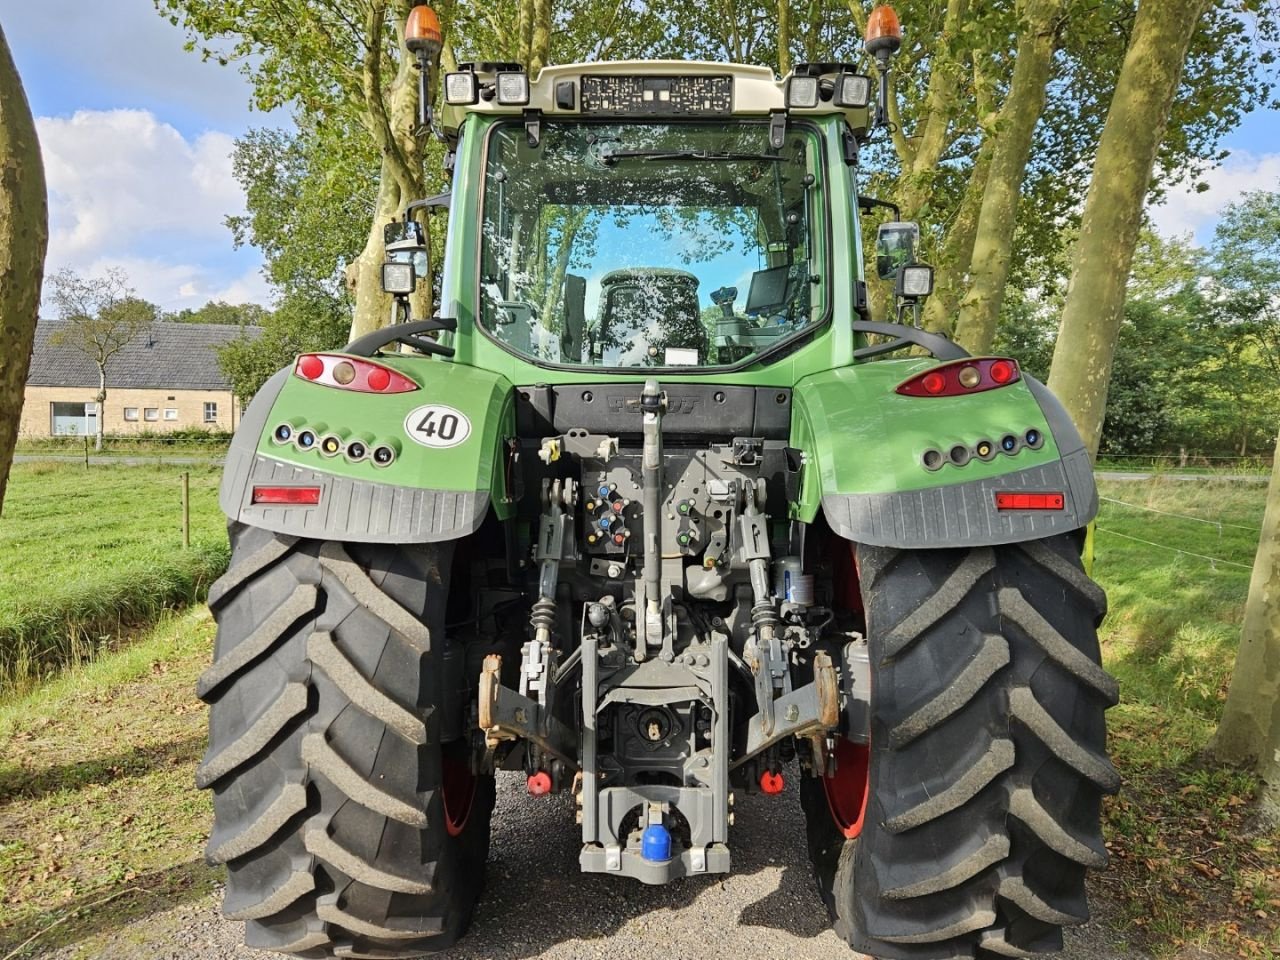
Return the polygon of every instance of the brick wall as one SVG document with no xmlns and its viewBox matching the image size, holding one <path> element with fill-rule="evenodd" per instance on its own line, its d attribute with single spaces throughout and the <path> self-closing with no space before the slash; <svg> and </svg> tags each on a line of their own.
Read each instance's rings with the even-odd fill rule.
<svg viewBox="0 0 1280 960">
<path fill-rule="evenodd" d="M 228 391 L 157 389 L 118 389 L 108 386 L 105 407 L 104 431 L 108 434 L 161 433 L 183 428 L 229 431 L 239 424 L 239 411 L 233 407 L 233 395 Z M 27 386 L 18 434 L 25 437 L 48 437 L 52 429 L 52 403 L 92 403 L 96 392 L 95 387 L 43 387 Z M 207 402 L 216 404 L 216 420 L 205 421 L 204 406 Z M 137 409 L 137 420 L 125 420 L 125 408 Z M 156 411 L 154 420 L 146 419 L 148 409 Z M 166 419 L 166 411 L 176 411 L 170 419 Z"/>
</svg>

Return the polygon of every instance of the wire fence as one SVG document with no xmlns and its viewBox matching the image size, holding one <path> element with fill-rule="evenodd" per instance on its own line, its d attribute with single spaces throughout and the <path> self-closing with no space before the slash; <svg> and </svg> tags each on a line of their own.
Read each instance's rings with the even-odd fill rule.
<svg viewBox="0 0 1280 960">
<path fill-rule="evenodd" d="M 1145 539 L 1136 537 L 1106 528 L 1097 525 L 1096 529 L 1098 532 L 1136 542 L 1174 553 L 1201 559 L 1209 562 L 1211 568 L 1216 568 L 1219 564 L 1248 570 L 1252 570 L 1252 565 L 1185 550 Z"/>
<path fill-rule="evenodd" d="M 1272 469 L 1274 458 L 1272 454 L 1253 456 L 1224 456 L 1181 453 L 1177 454 L 1113 454 L 1103 453 L 1098 456 L 1098 469 L 1116 467 L 1126 469 L 1175 470 L 1189 470 L 1219 473 L 1265 473 Z"/>
<path fill-rule="evenodd" d="M 1160 515 L 1196 522 L 1216 527 L 1220 536 L 1224 527 L 1246 530 L 1256 533 L 1260 528 L 1254 526 L 1204 518 L 1162 510 L 1152 507 L 1100 495 L 1100 500 L 1119 505 Z"/>
<path fill-rule="evenodd" d="M 1121 507 L 1183 521 L 1214 527 L 1221 541 L 1224 528 L 1247 531 L 1255 536 L 1261 533 L 1261 525 L 1250 525 L 1176 512 L 1106 496 L 1099 496 L 1101 501 Z M 1186 549 L 1125 533 L 1096 524 L 1096 532 L 1153 547 L 1171 553 L 1207 561 L 1212 569 L 1222 566 L 1248 570 L 1253 569 L 1251 564 Z"/>
</svg>

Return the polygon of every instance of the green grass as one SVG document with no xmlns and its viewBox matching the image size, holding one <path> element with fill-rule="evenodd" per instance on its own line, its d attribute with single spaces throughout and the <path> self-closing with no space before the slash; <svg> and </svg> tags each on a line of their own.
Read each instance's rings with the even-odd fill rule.
<svg viewBox="0 0 1280 960">
<path fill-rule="evenodd" d="M 1248 475 L 1269 476 L 1272 462 L 1266 457 L 1216 457 L 1212 458 L 1192 457 L 1183 465 L 1179 457 L 1162 455 L 1101 455 L 1097 463 L 1097 470 L 1104 471 L 1153 472 L 1161 474 L 1226 475 Z"/>
<path fill-rule="evenodd" d="M 223 518 L 217 506 L 218 468 L 162 466 L 84 466 L 62 463 L 28 463 L 14 465 L 0 526 L 0 690 L 19 688 L 71 663 L 88 659 L 118 644 L 130 631 L 154 622 L 161 612 L 199 599 L 226 565 L 228 555 Z M 192 548 L 182 549 L 180 476 L 186 470 L 190 475 Z"/>
<path fill-rule="evenodd" d="M 169 434 L 149 433 L 105 437 L 102 451 L 93 450 L 93 437 L 88 438 L 88 451 L 91 456 L 104 456 L 221 457 L 225 455 L 231 434 L 194 430 L 183 430 Z M 84 436 L 67 437 L 19 438 L 15 453 L 22 456 L 56 455 L 60 457 L 84 455 L 86 445 Z"/>
<path fill-rule="evenodd" d="M 1217 765 L 1205 753 L 1220 718 L 1234 660 L 1265 497 L 1264 486 L 1208 480 L 1201 483 L 1156 479 L 1144 483 L 1102 482 L 1100 494 L 1132 505 L 1103 501 L 1096 534 L 1094 575 L 1108 591 L 1110 610 L 1102 631 L 1104 661 L 1121 682 L 1121 703 L 1109 713 L 1110 750 L 1126 781 L 1123 791 L 1106 806 L 1107 838 L 1113 855 L 1112 868 L 1098 877 L 1096 893 L 1120 905 L 1120 920 L 1156 955 L 1174 954 L 1185 946 L 1227 950 L 1238 956 L 1280 957 L 1280 868 L 1277 863 L 1280 835 L 1257 824 L 1251 816 L 1258 785 L 1251 773 Z M 1188 517 L 1221 522 L 1221 528 Z"/>
<path fill-rule="evenodd" d="M 211 820 L 209 794 L 195 790 L 191 774 L 205 745 L 206 711 L 192 693 L 197 672 L 208 662 L 214 626 L 206 610 L 169 617 L 126 649 L 75 670 L 0 705 L 0 957 L 32 957 L 74 942 L 79 957 L 106 956 L 98 941 L 131 920 L 206 896 L 218 883 L 220 872 L 205 865 L 200 856 Z"/>
</svg>

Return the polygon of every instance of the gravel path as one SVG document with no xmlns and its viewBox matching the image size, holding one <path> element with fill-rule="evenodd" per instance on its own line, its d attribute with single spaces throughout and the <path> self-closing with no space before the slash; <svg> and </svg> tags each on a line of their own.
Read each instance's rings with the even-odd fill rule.
<svg viewBox="0 0 1280 960">
<path fill-rule="evenodd" d="M 446 956 L 451 960 L 516 960 L 520 958 L 662 958 L 666 960 L 775 957 L 790 960 L 862 960 L 830 931 L 807 862 L 797 790 L 791 785 L 780 798 L 742 797 L 737 806 L 737 824 L 729 835 L 735 870 L 725 877 L 683 881 L 664 887 L 646 887 L 635 882 L 578 873 L 578 835 L 569 796 L 529 798 L 518 775 L 502 774 L 495 816 L 487 889 L 470 934 Z M 93 955 L 118 960 L 262 960 L 266 956 L 241 946 L 242 924 L 220 919 L 217 898 L 209 898 L 139 920 L 114 932 Z M 1126 949 L 1106 925 L 1095 922 L 1069 932 L 1063 960 L 1127 960 L 1146 956 Z M 47 955 L 57 960 L 85 957 L 83 945 Z"/>
</svg>

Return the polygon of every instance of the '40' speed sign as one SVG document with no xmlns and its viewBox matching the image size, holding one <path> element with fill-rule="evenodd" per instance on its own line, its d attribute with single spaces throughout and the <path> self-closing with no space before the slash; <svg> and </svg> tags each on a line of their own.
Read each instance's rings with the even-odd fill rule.
<svg viewBox="0 0 1280 960">
<path fill-rule="evenodd" d="M 444 405 L 432 404 L 419 407 L 411 411 L 404 420 L 404 428 L 408 437 L 417 443 L 430 448 L 446 448 L 456 446 L 466 440 L 471 431 L 470 421 L 460 410 Z"/>
</svg>

